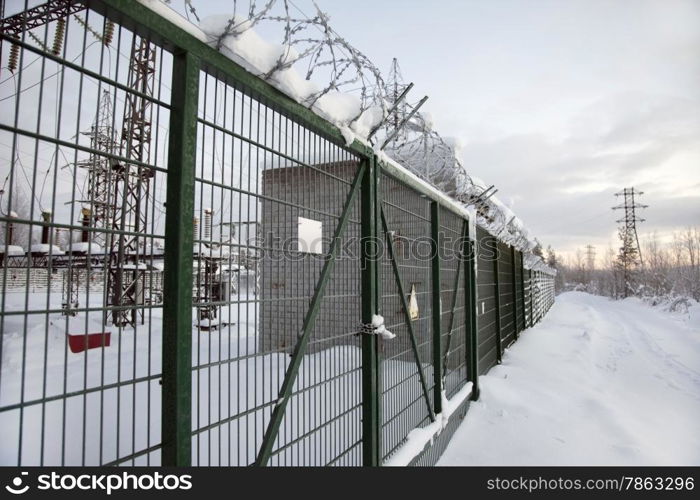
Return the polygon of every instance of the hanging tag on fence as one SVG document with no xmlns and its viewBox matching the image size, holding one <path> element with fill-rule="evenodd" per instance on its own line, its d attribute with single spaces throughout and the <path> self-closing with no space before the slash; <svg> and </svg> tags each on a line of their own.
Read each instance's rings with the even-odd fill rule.
<svg viewBox="0 0 700 500">
<path fill-rule="evenodd" d="M 416 293 L 416 287 L 413 283 L 411 290 L 409 300 L 409 316 L 411 320 L 415 320 L 419 318 L 419 311 Z"/>
</svg>

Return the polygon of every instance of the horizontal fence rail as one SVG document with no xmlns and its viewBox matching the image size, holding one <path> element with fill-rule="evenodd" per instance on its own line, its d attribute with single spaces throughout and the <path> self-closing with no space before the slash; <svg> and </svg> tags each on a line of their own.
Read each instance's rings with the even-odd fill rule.
<svg viewBox="0 0 700 500">
<path fill-rule="evenodd" d="M 0 198 L 0 465 L 301 465 L 324 466 L 380 465 L 394 461 L 416 428 L 440 428 L 411 465 L 434 465 L 478 392 L 478 377 L 500 362 L 507 348 L 545 315 L 554 302 L 553 276 L 526 268 L 523 254 L 476 224 L 462 207 L 395 165 L 384 165 L 371 149 L 357 141 L 349 146 L 336 128 L 137 1 L 97 0 L 85 3 L 52 1 L 46 5 L 64 13 L 1 35 L 1 61 L 9 61 L 0 78 L 0 171 L 4 184 Z M 442 426 L 447 401 L 452 413 Z"/>
</svg>

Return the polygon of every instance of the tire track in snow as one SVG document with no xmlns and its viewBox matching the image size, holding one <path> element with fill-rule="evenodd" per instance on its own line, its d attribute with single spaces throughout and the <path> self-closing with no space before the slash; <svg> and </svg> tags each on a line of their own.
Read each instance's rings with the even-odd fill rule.
<svg viewBox="0 0 700 500">
<path fill-rule="evenodd" d="M 649 307 L 635 304 L 629 304 L 630 307 L 607 309 L 605 318 L 600 314 L 593 305 L 588 305 L 591 314 L 595 317 L 599 324 L 615 325 L 613 331 L 623 332 L 627 346 L 644 353 L 650 365 L 662 371 L 670 371 L 685 381 L 692 389 L 685 387 L 675 379 L 667 378 L 663 379 L 670 387 L 700 401 L 700 372 L 696 371 L 677 359 L 677 355 L 664 349 L 653 337 L 649 330 L 649 322 L 659 323 L 660 317 L 655 310 L 653 317 L 644 308 Z M 666 331 L 671 332 L 680 328 L 686 329 L 684 325 L 673 324 L 670 320 L 663 320 L 663 327 Z M 614 353 L 622 355 L 616 361 L 627 355 L 632 354 L 633 351 L 625 349 L 616 349 Z M 620 336 L 614 336 L 615 340 L 620 341 Z M 617 362 L 614 371 L 617 369 Z M 663 367 L 658 364 L 663 363 Z"/>
</svg>

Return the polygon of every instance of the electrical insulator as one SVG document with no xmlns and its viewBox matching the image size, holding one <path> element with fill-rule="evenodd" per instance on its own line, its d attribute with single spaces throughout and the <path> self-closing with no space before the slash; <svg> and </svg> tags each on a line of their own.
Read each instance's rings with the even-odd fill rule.
<svg viewBox="0 0 700 500">
<path fill-rule="evenodd" d="M 20 46 L 12 43 L 8 63 L 8 67 L 9 71 L 13 73 L 17 68 L 20 50 Z"/>
<path fill-rule="evenodd" d="M 63 41 L 65 29 L 65 19 L 58 19 L 57 23 L 52 50 L 52 55 L 58 56 L 61 52 Z"/>
<path fill-rule="evenodd" d="M 204 238 L 206 241 L 210 241 L 212 237 L 212 220 L 213 210 L 206 208 L 204 211 Z"/>
<path fill-rule="evenodd" d="M 108 20 L 105 25 L 105 28 L 103 34 L 103 42 L 105 46 L 109 46 L 111 43 L 113 38 L 114 30 L 114 22 Z"/>
</svg>

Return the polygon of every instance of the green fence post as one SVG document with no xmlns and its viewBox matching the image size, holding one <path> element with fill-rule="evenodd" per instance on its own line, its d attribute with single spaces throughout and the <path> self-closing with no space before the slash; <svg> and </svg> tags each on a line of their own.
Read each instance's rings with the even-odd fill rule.
<svg viewBox="0 0 700 500">
<path fill-rule="evenodd" d="M 191 365 L 192 335 L 193 216 L 197 128 L 197 117 L 199 74 L 199 60 L 186 51 L 173 54 L 172 92 L 169 133 L 165 231 L 162 372 L 162 466 L 189 466 L 191 461 Z"/>
<path fill-rule="evenodd" d="M 466 257 L 465 274 L 465 310 L 468 318 L 468 322 L 466 326 L 469 330 L 469 337 L 468 380 L 472 382 L 472 400 L 477 400 L 479 396 L 478 373 L 478 335 L 477 312 L 476 279 L 477 281 L 476 267 L 477 255 L 476 234 L 472 235 L 468 225 L 467 232 L 467 240 L 465 244 Z"/>
<path fill-rule="evenodd" d="M 496 242 L 496 250 L 494 260 L 494 271 L 495 291 L 496 313 L 496 325 L 497 357 L 497 362 L 500 364 L 502 360 L 501 317 L 500 296 L 500 283 L 499 268 L 500 250 L 497 240 Z"/>
<path fill-rule="evenodd" d="M 378 259 L 381 254 L 380 250 L 377 225 L 379 218 L 377 214 L 379 182 L 379 170 L 374 154 L 369 159 L 368 170 L 363 180 L 361 198 L 361 214 L 362 304 L 362 320 L 364 324 L 371 324 L 373 315 L 379 313 L 379 286 Z M 363 466 L 377 466 L 381 464 L 380 427 L 380 414 L 379 410 L 380 400 L 378 335 L 362 334 L 362 384 L 363 396 L 362 400 L 363 430 Z"/>
<path fill-rule="evenodd" d="M 433 389 L 434 401 L 434 409 L 436 414 L 442 412 L 442 394 L 443 374 L 441 358 L 442 352 L 441 332 L 442 328 L 441 274 L 440 253 L 441 246 L 440 223 L 440 207 L 437 202 L 431 201 L 431 252 L 432 260 L 431 264 L 432 274 L 432 319 L 433 361 L 433 373 L 434 385 Z"/>
</svg>

